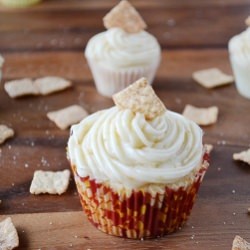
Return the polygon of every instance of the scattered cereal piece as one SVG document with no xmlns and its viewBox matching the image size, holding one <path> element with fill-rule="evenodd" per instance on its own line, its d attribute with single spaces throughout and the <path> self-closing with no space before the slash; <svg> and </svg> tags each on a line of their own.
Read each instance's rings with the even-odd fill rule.
<svg viewBox="0 0 250 250">
<path fill-rule="evenodd" d="M 1 144 L 6 140 L 11 137 L 13 137 L 14 133 L 14 130 L 10 128 L 5 125 L 0 125 L 0 144 Z"/>
<path fill-rule="evenodd" d="M 10 97 L 14 98 L 27 95 L 46 95 L 63 90 L 71 86 L 71 82 L 60 77 L 52 76 L 46 76 L 48 77 L 39 78 L 34 81 L 32 79 L 28 78 L 6 82 L 4 86 L 4 87 L 6 91 Z"/>
<path fill-rule="evenodd" d="M 249 26 L 250 26 L 250 16 L 248 16 L 248 17 L 245 21 L 246 25 Z"/>
<path fill-rule="evenodd" d="M 207 108 L 198 108 L 188 104 L 189 105 L 186 105 L 183 112 L 183 116 L 195 122 L 200 125 L 210 125 L 216 123 L 218 116 L 218 107 L 214 106 Z"/>
<path fill-rule="evenodd" d="M 24 78 L 24 79 L 10 81 L 5 83 L 4 87 L 6 91 L 11 98 L 14 98 L 27 95 L 37 95 L 39 94 L 39 90 L 33 85 L 33 83 L 32 79 L 28 78 Z"/>
<path fill-rule="evenodd" d="M 111 11 L 107 13 L 103 19 L 104 25 L 107 29 L 113 28 L 114 27 L 118 27 L 129 33 L 135 33 L 139 32 L 147 27 L 146 23 L 144 21 L 140 15 L 137 11 L 128 1 L 124 0 L 120 1 Z"/>
<path fill-rule="evenodd" d="M 250 250 L 250 243 L 249 243 L 242 238 L 240 236 L 236 235 L 233 241 L 232 250 Z"/>
<path fill-rule="evenodd" d="M 45 95 L 51 94 L 51 93 L 60 91 L 65 89 L 71 86 L 71 82 L 63 78 L 54 76 L 46 76 L 48 77 L 44 77 L 36 79 L 34 82 L 35 87 L 38 89 L 40 94 Z"/>
<path fill-rule="evenodd" d="M 39 170 L 35 171 L 32 182 L 30 188 L 30 193 L 35 194 L 49 193 L 50 194 L 60 194 L 64 193 L 67 189 L 69 182 L 70 175 L 70 171 L 68 169 L 66 170 L 54 172 L 50 171 L 45 171 Z"/>
<path fill-rule="evenodd" d="M 213 145 L 209 144 L 205 144 L 204 147 L 205 145 L 206 151 L 208 154 L 211 153 L 212 149 L 213 151 Z"/>
<path fill-rule="evenodd" d="M 207 69 L 194 72 L 192 76 L 195 81 L 196 81 L 204 87 L 207 88 L 212 88 L 228 84 L 232 83 L 234 80 L 233 76 L 225 74 L 220 70 L 216 68 L 210 68 L 212 69 Z"/>
<path fill-rule="evenodd" d="M 137 81 L 121 91 L 113 95 L 113 98 L 115 105 L 121 109 L 130 109 L 134 112 L 140 112 L 144 114 L 146 119 L 152 119 L 165 112 L 166 110 L 165 106 L 157 96 L 152 88 L 148 83 L 146 79 L 147 78 L 142 78 Z"/>
<path fill-rule="evenodd" d="M 47 113 L 47 116 L 51 121 L 55 122 L 58 127 L 63 130 L 74 124 L 79 122 L 80 121 L 85 117 L 88 115 L 87 111 L 82 108 L 81 106 L 77 105 L 73 105 L 59 110 Z"/>
<path fill-rule="evenodd" d="M 19 245 L 19 240 L 17 232 L 15 226 L 14 226 L 10 217 L 9 217 L 4 220 L 0 222 L 0 249 L 5 250 L 9 250 L 13 249 Z"/>
<path fill-rule="evenodd" d="M 235 160 L 239 160 L 249 164 L 250 166 L 250 149 L 248 149 L 248 150 L 240 152 L 241 153 L 234 153 L 233 155 L 233 159 Z"/>
</svg>

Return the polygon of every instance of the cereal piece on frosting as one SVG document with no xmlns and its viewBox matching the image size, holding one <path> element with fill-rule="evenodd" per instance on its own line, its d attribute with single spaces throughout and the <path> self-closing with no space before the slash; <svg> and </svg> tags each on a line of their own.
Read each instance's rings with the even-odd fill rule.
<svg viewBox="0 0 250 250">
<path fill-rule="evenodd" d="M 52 121 L 55 122 L 58 127 L 63 130 L 74 124 L 79 122 L 80 121 L 85 117 L 88 115 L 87 111 L 82 108 L 81 106 L 77 105 L 73 105 L 56 111 L 54 111 L 47 113 L 47 117 Z"/>
<path fill-rule="evenodd" d="M 18 236 L 17 231 L 10 217 L 7 217 L 6 219 L 0 222 L 0 249 L 6 250 L 10 250 L 15 248 L 19 246 L 19 240 Z"/>
<path fill-rule="evenodd" d="M 152 88 L 148 83 L 146 79 L 147 78 L 142 78 L 137 81 L 126 88 L 120 92 L 116 93 L 113 97 L 114 103 L 121 109 L 131 109 L 134 113 L 139 112 L 144 114 L 146 119 L 152 119 L 160 115 L 166 111 L 166 109 L 164 105 L 161 101 L 157 96 Z"/>
<path fill-rule="evenodd" d="M 14 133 L 14 130 L 10 128 L 5 125 L 1 125 L 0 123 L 0 144 L 1 144 L 6 140 L 11 137 L 13 137 Z"/>
<path fill-rule="evenodd" d="M 237 235 L 236 235 L 233 241 L 232 250 L 250 250 L 250 243 L 249 243 L 241 237 Z"/>
<path fill-rule="evenodd" d="M 235 160 L 239 160 L 249 164 L 250 166 L 250 149 L 248 149 L 248 150 L 240 152 L 241 153 L 234 153 L 233 155 L 233 159 Z"/>
<path fill-rule="evenodd" d="M 212 88 L 228 84 L 232 83 L 234 81 L 234 77 L 230 75 L 228 75 L 224 73 L 220 70 L 216 68 L 209 68 L 211 69 L 207 69 L 194 72 L 192 76 L 194 80 L 204 87 L 207 88 Z"/>
<path fill-rule="evenodd" d="M 28 78 L 24 78 L 24 79 L 15 80 L 6 82 L 4 86 L 5 90 L 11 98 L 14 98 L 27 95 L 37 95 L 39 94 L 39 90 L 34 86 L 32 79 Z"/>
<path fill-rule="evenodd" d="M 55 76 L 48 76 L 40 78 L 39 78 L 34 81 L 34 83 L 35 87 L 39 90 L 39 94 L 45 95 L 60 91 L 65 89 L 71 86 L 71 82 L 63 78 Z"/>
<path fill-rule="evenodd" d="M 250 16 L 248 16 L 248 17 L 245 21 L 246 25 L 249 26 L 250 26 Z"/>
<path fill-rule="evenodd" d="M 128 1 L 124 0 L 121 0 L 119 4 L 114 7 L 111 11 L 107 13 L 103 19 L 104 25 L 107 29 L 114 28 L 112 27 L 117 27 L 121 28 L 127 32 L 130 33 L 135 33 L 139 32 L 147 27 L 146 23 L 144 21 L 140 15 L 137 11 Z"/>
<path fill-rule="evenodd" d="M 51 171 L 45 171 L 39 170 L 35 171 L 32 182 L 30 188 L 30 193 L 35 194 L 41 194 L 45 193 L 54 194 L 59 194 L 59 195 L 63 193 L 67 190 L 69 182 L 70 174 L 70 172 L 67 168 L 66 170 L 53 172 Z"/>
<path fill-rule="evenodd" d="M 204 125 L 202 126 L 210 125 L 216 123 L 218 116 L 218 107 L 214 106 L 207 108 L 198 108 L 188 104 L 189 105 L 186 105 L 183 112 L 183 116 L 195 122 L 199 125 Z"/>
</svg>

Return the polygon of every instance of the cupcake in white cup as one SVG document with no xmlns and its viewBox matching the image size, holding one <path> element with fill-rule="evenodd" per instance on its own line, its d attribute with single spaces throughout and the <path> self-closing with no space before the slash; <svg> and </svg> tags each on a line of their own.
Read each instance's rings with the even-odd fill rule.
<svg viewBox="0 0 250 250">
<path fill-rule="evenodd" d="M 88 43 L 85 51 L 85 55 L 93 75 L 97 90 L 101 95 L 109 97 L 123 89 L 136 80 L 142 77 L 146 77 L 151 85 L 152 83 L 161 60 L 161 51 L 159 43 L 154 36 L 145 31 L 146 25 L 140 15 L 128 1 L 122 1 L 117 5 L 104 17 L 104 25 L 108 30 L 100 33 L 91 38 Z"/>
<path fill-rule="evenodd" d="M 229 52 L 231 64 L 235 79 L 236 87 L 239 93 L 243 96 L 250 99 L 250 27 L 246 29 L 246 30 L 239 34 L 231 38 L 229 42 Z"/>
</svg>

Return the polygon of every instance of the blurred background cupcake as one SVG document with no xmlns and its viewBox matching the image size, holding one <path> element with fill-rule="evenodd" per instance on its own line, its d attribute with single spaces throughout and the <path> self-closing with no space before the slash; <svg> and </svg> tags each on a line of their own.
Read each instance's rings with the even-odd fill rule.
<svg viewBox="0 0 250 250">
<path fill-rule="evenodd" d="M 198 125 L 178 114 L 165 109 L 164 105 L 155 94 L 150 85 L 146 83 L 145 79 L 141 79 L 121 92 L 115 95 L 114 99 L 116 106 L 95 113 L 87 117 L 80 123 L 72 127 L 68 145 L 68 154 L 83 209 L 89 220 L 100 230 L 112 235 L 136 239 L 158 237 L 176 231 L 185 223 L 189 216 L 198 190 L 208 166 L 208 155 L 203 148 L 202 139 L 203 132 Z"/>
<path fill-rule="evenodd" d="M 161 60 L 161 51 L 159 43 L 154 36 L 145 31 L 146 25 L 142 18 L 132 5 L 127 1 L 122 1 L 117 5 L 103 18 L 104 25 L 108 30 L 96 35 L 90 39 L 86 47 L 85 54 L 93 76 L 98 92 L 102 95 L 110 97 L 115 93 L 120 91 L 131 83 L 142 77 L 146 77 L 150 83 L 152 83 Z"/>
<path fill-rule="evenodd" d="M 250 27 L 249 28 L 248 26 L 248 28 L 241 33 L 231 38 L 229 42 L 229 52 L 231 64 L 235 79 L 236 87 L 239 93 L 243 96 L 250 99 Z M 246 25 L 250 26 L 250 16 L 246 21 Z"/>
<path fill-rule="evenodd" d="M 43 0 L 0 0 L 0 2 L 1 4 L 6 6 L 9 7 L 27 7 L 38 3 L 42 1 Z"/>
</svg>

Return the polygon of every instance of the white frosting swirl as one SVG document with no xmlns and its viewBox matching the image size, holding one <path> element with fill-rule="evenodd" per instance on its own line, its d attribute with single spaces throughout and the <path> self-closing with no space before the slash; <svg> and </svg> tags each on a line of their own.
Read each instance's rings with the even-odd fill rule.
<svg viewBox="0 0 250 250">
<path fill-rule="evenodd" d="M 202 144 L 202 130 L 193 122 L 176 113 L 167 110 L 163 115 L 157 117 L 151 121 L 145 120 L 144 115 L 140 113 L 135 114 L 129 110 L 119 110 L 116 106 L 109 109 L 97 112 L 87 117 L 79 124 L 72 126 L 72 132 L 68 144 L 68 155 L 72 165 L 76 166 L 78 174 L 82 177 L 90 176 L 100 182 L 108 182 L 113 184 L 122 185 L 129 188 L 137 188 L 149 184 L 170 184 L 186 176 L 201 165 L 203 153 Z"/>
<path fill-rule="evenodd" d="M 104 32 L 98 34 L 91 38 L 88 43 L 85 52 L 85 57 L 94 59 L 106 67 L 120 69 L 118 68 L 141 66 L 147 66 L 153 64 L 158 64 L 160 60 L 161 50 L 159 45 L 157 41 L 154 36 L 145 31 L 142 31 L 138 33 L 127 33 L 120 28 L 112 28 Z"/>
<path fill-rule="evenodd" d="M 247 63 L 245 62 L 250 63 L 250 27 L 246 29 L 246 30 L 230 39 L 229 44 L 229 49 L 230 57 L 234 60 L 239 64 L 241 65 L 245 65 Z"/>
</svg>

